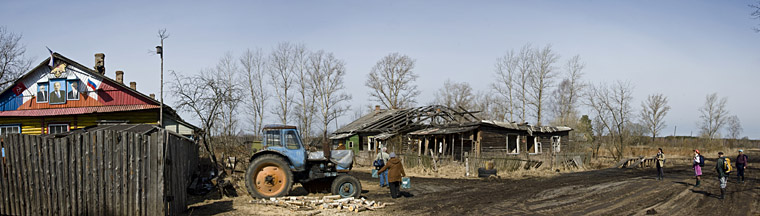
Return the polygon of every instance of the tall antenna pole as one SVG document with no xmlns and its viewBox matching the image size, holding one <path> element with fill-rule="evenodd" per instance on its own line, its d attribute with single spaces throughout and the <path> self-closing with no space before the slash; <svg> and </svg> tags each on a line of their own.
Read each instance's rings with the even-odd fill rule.
<svg viewBox="0 0 760 216">
<path fill-rule="evenodd" d="M 160 77 L 161 75 L 160 94 L 160 112 L 159 123 L 160 127 L 164 128 L 163 119 L 163 114 L 164 102 L 163 98 L 164 78 L 163 73 L 164 69 L 163 64 L 164 64 L 163 55 L 163 48 L 164 44 L 163 43 L 164 39 L 168 38 L 170 36 L 166 33 L 166 29 L 161 29 L 158 31 L 158 35 L 160 39 L 160 44 L 161 45 L 156 47 L 157 51 L 157 54 L 159 54 L 161 59 L 161 70 Z"/>
</svg>

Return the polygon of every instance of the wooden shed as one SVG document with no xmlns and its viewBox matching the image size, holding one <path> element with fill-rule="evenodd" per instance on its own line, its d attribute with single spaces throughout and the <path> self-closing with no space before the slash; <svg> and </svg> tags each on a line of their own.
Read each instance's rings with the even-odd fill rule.
<svg viewBox="0 0 760 216">
<path fill-rule="evenodd" d="M 198 163 L 198 147 L 195 142 L 183 136 L 152 125 L 119 125 L 97 126 L 54 135 L 37 135 L 15 134 L 0 135 L 0 147 L 4 149 L 5 154 L 0 163 L 0 215 L 177 215 L 186 210 L 188 203 L 187 189 Z"/>
</svg>

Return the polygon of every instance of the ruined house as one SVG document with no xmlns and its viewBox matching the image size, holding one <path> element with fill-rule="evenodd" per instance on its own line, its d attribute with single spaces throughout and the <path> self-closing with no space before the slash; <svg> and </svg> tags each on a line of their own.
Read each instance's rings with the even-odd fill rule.
<svg viewBox="0 0 760 216">
<path fill-rule="evenodd" d="M 545 153 L 560 152 L 562 144 L 567 144 L 569 132 L 573 129 L 562 126 L 557 127 L 551 126 L 535 126 L 524 123 L 521 124 L 488 120 L 481 120 L 462 124 L 445 125 L 427 128 L 407 133 L 412 144 L 416 149 L 415 153 L 419 155 L 428 155 L 432 153 L 442 157 L 451 157 L 457 160 L 464 156 L 465 152 L 470 155 L 482 157 L 532 155 L 540 156 Z"/>
<path fill-rule="evenodd" d="M 470 112 L 463 110 L 456 110 L 443 106 L 435 105 L 401 109 L 380 109 L 380 106 L 376 106 L 371 112 L 342 127 L 335 131 L 330 138 L 333 142 L 333 146 L 345 145 L 346 149 L 351 149 L 358 153 L 361 151 L 376 151 L 387 143 L 391 138 L 402 138 L 397 135 L 404 135 L 409 132 L 427 128 L 433 126 L 445 125 L 475 121 L 477 118 Z"/>
<path fill-rule="evenodd" d="M 442 106 L 435 105 L 408 109 L 384 110 L 376 107 L 374 111 L 360 118 L 337 130 L 330 139 L 337 145 L 344 144 L 347 148 L 356 151 L 375 151 L 391 139 L 401 142 L 406 154 L 415 153 L 419 155 L 435 155 L 439 157 L 450 157 L 459 161 L 465 153 L 478 157 L 503 156 L 541 156 L 561 152 L 562 146 L 568 143 L 568 135 L 572 128 L 561 126 L 535 126 L 524 123 L 505 122 L 479 119 L 466 110 L 456 110 Z"/>
</svg>

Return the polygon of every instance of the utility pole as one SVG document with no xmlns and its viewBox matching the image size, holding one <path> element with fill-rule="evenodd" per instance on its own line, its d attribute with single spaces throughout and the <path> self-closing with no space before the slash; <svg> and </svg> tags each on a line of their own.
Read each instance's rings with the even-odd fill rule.
<svg viewBox="0 0 760 216">
<path fill-rule="evenodd" d="M 164 44 L 163 43 L 164 39 L 168 38 L 170 36 L 166 33 L 166 29 L 161 29 L 158 31 L 158 35 L 160 39 L 160 45 L 156 47 L 156 51 L 160 56 L 161 60 L 161 64 L 160 81 L 161 82 L 160 87 L 160 110 L 159 123 L 160 127 L 164 128 L 163 119 L 163 110 L 164 106 L 163 97 L 164 78 L 163 73 L 163 63 L 164 65 L 163 56 L 163 48 Z"/>
</svg>

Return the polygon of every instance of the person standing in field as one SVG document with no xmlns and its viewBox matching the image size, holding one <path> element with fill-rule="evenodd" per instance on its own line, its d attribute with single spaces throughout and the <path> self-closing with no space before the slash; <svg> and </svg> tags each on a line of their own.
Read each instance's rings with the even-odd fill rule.
<svg viewBox="0 0 760 216">
<path fill-rule="evenodd" d="M 390 158 L 385 166 L 381 168 L 378 172 L 383 172 L 387 170 L 389 171 L 388 176 L 390 192 L 393 199 L 400 197 L 400 185 L 402 178 L 406 176 L 401 160 L 397 157 L 395 153 L 390 153 Z"/>
<path fill-rule="evenodd" d="M 739 154 L 736 159 L 736 167 L 738 172 L 737 173 L 737 179 L 739 183 L 743 183 L 745 178 L 744 177 L 744 172 L 747 166 L 748 162 L 748 156 L 744 154 L 742 149 L 739 149 Z"/>
<path fill-rule="evenodd" d="M 698 149 L 694 149 L 695 155 L 693 161 L 693 168 L 695 172 L 695 174 L 696 182 L 695 187 L 699 187 L 702 173 L 702 169 L 701 169 L 704 165 L 704 158 L 700 153 Z"/>
<path fill-rule="evenodd" d="M 375 165 L 378 170 L 387 164 L 390 157 L 388 153 L 387 152 L 387 148 L 383 147 L 379 153 L 377 155 L 375 159 Z M 380 187 L 384 187 L 388 186 L 388 171 L 384 171 L 386 172 L 378 172 L 380 184 Z"/>
<path fill-rule="evenodd" d="M 656 166 L 658 174 L 657 180 L 663 180 L 664 178 L 664 174 L 663 167 L 665 158 L 664 155 L 662 148 L 658 148 L 658 152 L 655 158 L 656 160 Z"/>
<path fill-rule="evenodd" d="M 719 152 L 718 155 L 719 157 L 716 164 L 716 171 L 717 171 L 720 183 L 720 188 L 721 194 L 719 198 L 720 199 L 724 199 L 726 190 L 727 183 L 728 173 L 726 173 L 725 166 L 726 161 L 723 152 Z"/>
</svg>

